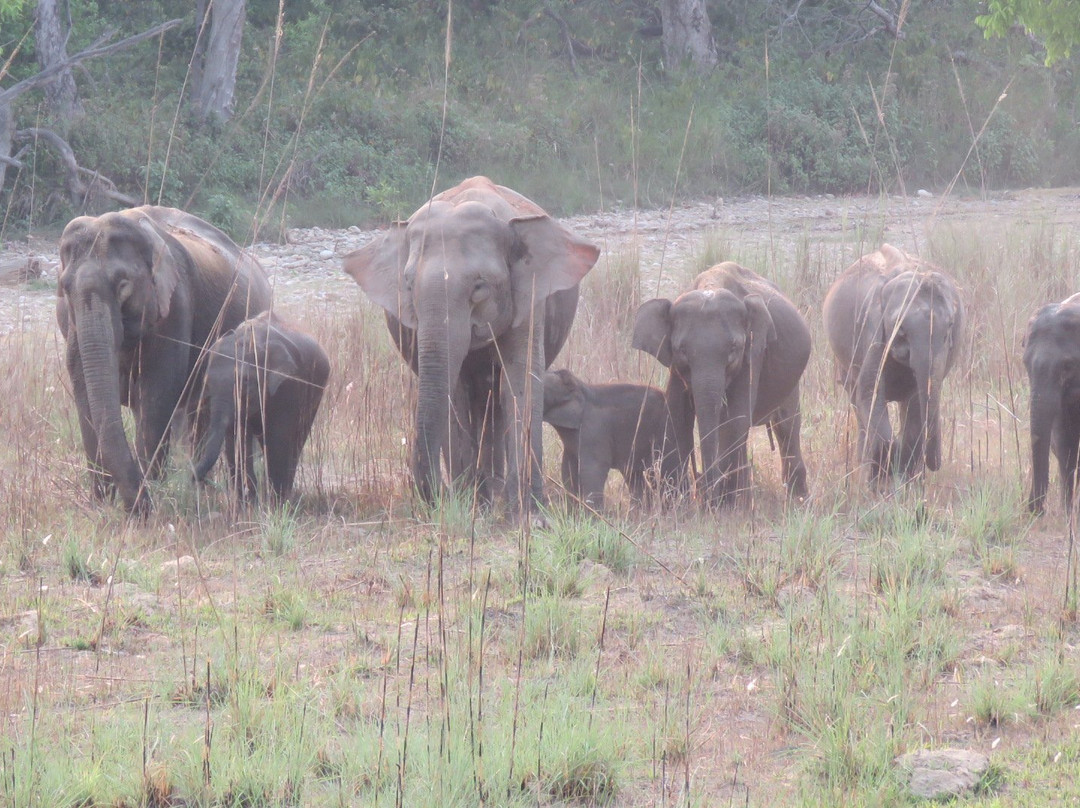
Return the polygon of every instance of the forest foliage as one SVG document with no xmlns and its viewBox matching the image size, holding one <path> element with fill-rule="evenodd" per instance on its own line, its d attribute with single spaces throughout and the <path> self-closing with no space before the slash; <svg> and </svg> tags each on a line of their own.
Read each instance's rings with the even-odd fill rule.
<svg viewBox="0 0 1080 808">
<path fill-rule="evenodd" d="M 1064 57 L 1047 67 L 1045 47 L 1019 29 L 988 40 L 975 20 L 986 7 L 974 1 L 882 3 L 712 0 L 708 6 L 720 64 L 705 76 L 663 62 L 656 0 L 392 0 L 358 3 L 347 0 L 248 0 L 233 118 L 225 123 L 199 122 L 185 103 L 197 24 L 191 2 L 68 0 L 71 54 L 111 32 L 124 37 L 179 16 L 184 24 L 121 53 L 83 64 L 76 73 L 81 114 L 68 122 L 49 121 L 40 90 L 21 97 L 15 107 L 18 127 L 60 127 L 83 167 L 95 170 L 133 198 L 192 209 L 244 238 L 276 236 L 284 225 L 366 226 L 406 215 L 433 191 L 480 172 L 519 189 L 556 213 L 671 203 L 673 199 L 770 194 L 958 192 L 1077 182 L 1080 165 L 1076 60 Z M 8 172 L 2 193 L 4 235 L 63 222 L 80 211 L 64 190 L 62 165 L 43 142 L 22 156 L 25 168 Z M 32 2 L 23 2 L 0 19 L 0 89 L 35 73 Z M 870 8 L 897 7 L 899 36 Z M 90 198 L 86 209 L 115 207 L 113 200 Z"/>
</svg>

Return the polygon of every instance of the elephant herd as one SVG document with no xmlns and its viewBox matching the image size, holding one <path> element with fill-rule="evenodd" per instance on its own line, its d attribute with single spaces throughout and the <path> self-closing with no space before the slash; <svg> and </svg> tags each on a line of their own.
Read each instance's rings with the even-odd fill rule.
<svg viewBox="0 0 1080 808">
<path fill-rule="evenodd" d="M 432 503 L 444 485 L 443 466 L 456 485 L 471 485 L 484 503 L 502 497 L 512 513 L 525 514 L 543 500 L 542 421 L 552 424 L 563 443 L 562 480 L 569 493 L 593 507 L 602 507 L 607 472 L 618 469 L 638 500 L 690 495 L 713 507 L 735 502 L 750 489 L 749 429 L 763 424 L 779 449 L 783 481 L 791 499 L 808 496 L 807 473 L 800 446 L 800 380 L 811 355 L 811 334 L 804 316 L 770 281 L 730 261 L 705 270 L 678 298 L 647 300 L 636 312 L 631 343 L 670 369 L 665 390 L 634 384 L 588 384 L 566 370 L 547 370 L 566 341 L 576 312 L 579 283 L 599 258 L 599 250 L 524 197 L 483 177 L 474 177 L 442 193 L 344 259 L 344 269 L 384 311 L 391 339 L 419 379 L 410 469 L 417 494 Z M 330 363 L 319 343 L 270 311 L 271 287 L 259 263 L 214 226 L 177 209 L 145 206 L 71 221 L 61 236 L 57 312 L 95 498 L 119 495 L 129 511 L 144 514 L 152 507 L 145 480 L 160 474 L 174 424 L 186 421 L 195 438 L 194 476 L 202 481 L 225 449 L 232 489 L 242 501 L 258 496 L 254 454 L 261 446 L 266 468 L 264 484 L 275 497 L 287 497 L 329 377 Z M 873 487 L 939 468 L 941 461 L 940 393 L 964 334 L 964 310 L 958 287 L 946 274 L 885 243 L 841 274 L 828 291 L 822 309 L 827 338 L 858 419 L 860 454 Z M 1074 491 L 1080 447 L 1080 294 L 1040 310 L 1030 322 L 1023 360 L 1031 381 L 1032 511 L 1041 511 L 1048 485 L 1050 451 L 1058 457 L 1067 509 Z M 125 432 L 121 406 L 131 408 L 135 427 L 134 454 Z M 894 439 L 887 406 L 897 402 L 900 435 Z M 700 469 L 695 456 L 694 424 L 698 430 Z"/>
</svg>

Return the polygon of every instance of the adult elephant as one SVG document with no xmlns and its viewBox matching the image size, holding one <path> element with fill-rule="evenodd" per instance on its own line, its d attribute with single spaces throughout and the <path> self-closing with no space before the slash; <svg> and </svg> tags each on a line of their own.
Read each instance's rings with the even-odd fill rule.
<svg viewBox="0 0 1080 808">
<path fill-rule="evenodd" d="M 1080 453 L 1080 294 L 1076 294 L 1059 303 L 1046 305 L 1031 319 L 1025 340 L 1024 363 L 1029 377 L 1031 393 L 1030 430 L 1032 461 L 1032 482 L 1028 505 L 1033 513 L 1039 514 L 1043 512 L 1049 481 L 1049 456 L 1051 449 L 1057 457 L 1066 513 L 1071 511 Z"/>
<path fill-rule="evenodd" d="M 951 277 L 884 243 L 880 249 L 859 259 L 834 282 L 824 299 L 823 314 L 827 336 L 838 363 L 841 380 L 858 414 L 860 455 L 868 465 L 872 484 L 881 484 L 894 466 L 908 479 L 926 467 L 936 471 L 941 465 L 940 400 L 943 382 L 958 353 L 963 330 L 964 310 L 958 289 Z M 894 444 L 886 403 L 898 401 L 901 436 L 898 449 Z"/>
<path fill-rule="evenodd" d="M 540 207 L 523 196 L 484 177 L 473 177 L 431 199 L 410 217 L 345 258 L 344 267 L 372 300 L 386 310 L 392 336 L 420 376 L 412 462 L 413 480 L 422 498 L 431 503 L 440 487 L 439 455 L 452 433 L 466 432 L 471 458 L 484 445 L 483 473 L 492 477 L 505 446 L 506 498 L 513 510 L 525 504 L 521 493 L 529 489 L 532 500 L 542 501 L 542 452 L 543 372 L 564 344 L 576 311 L 578 283 L 598 259 L 598 248 L 552 220 Z M 531 462 L 520 461 L 528 450 Z"/>
<path fill-rule="evenodd" d="M 179 404 L 196 399 L 189 394 L 204 346 L 251 315 L 270 307 L 270 286 L 260 265 L 217 228 L 192 215 L 173 208 L 144 206 L 94 217 L 78 217 L 69 222 L 61 236 L 57 320 L 67 343 L 66 362 L 77 406 L 82 439 L 92 475 L 94 495 L 100 499 L 117 489 L 129 511 L 148 512 L 151 503 L 145 488 L 144 475 L 156 476 L 168 451 L 169 425 Z M 135 425 L 135 455 L 131 451 L 121 417 L 122 404 L 133 409 Z"/>
<path fill-rule="evenodd" d="M 705 500 L 711 505 L 728 503 L 749 487 L 748 435 L 751 425 L 768 425 L 780 446 L 783 478 L 790 496 L 801 498 L 807 495 L 806 471 L 800 448 L 801 417 L 798 385 L 811 353 L 811 336 L 806 321 L 796 307 L 768 280 L 733 262 L 723 262 L 698 275 L 691 289 L 674 300 L 656 299 L 644 303 L 637 311 L 632 346 L 651 354 L 670 369 L 667 398 L 684 458 L 692 451 L 692 427 L 696 416 L 700 439 Z"/>
</svg>

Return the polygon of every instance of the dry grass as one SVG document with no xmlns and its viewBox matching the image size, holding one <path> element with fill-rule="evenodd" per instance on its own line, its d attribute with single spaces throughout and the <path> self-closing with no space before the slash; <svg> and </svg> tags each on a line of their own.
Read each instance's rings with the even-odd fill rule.
<svg viewBox="0 0 1080 808">
<path fill-rule="evenodd" d="M 380 316 L 367 305 L 283 304 L 327 349 L 335 369 L 296 484 L 303 493 L 296 508 L 254 510 L 233 518 L 221 490 L 196 491 L 187 479 L 185 447 L 175 447 L 172 474 L 154 490 L 159 509 L 146 524 L 128 524 L 116 509 L 90 503 L 58 339 L 48 327 L 0 337 L 0 805 L 456 805 L 617 804 L 893 804 L 905 798 L 890 765 L 893 755 L 918 747 L 962 744 L 994 752 L 996 782 L 974 802 L 990 805 L 1022 791 L 1036 804 L 1080 799 L 1080 749 L 1075 730 L 1077 623 L 1065 605 L 1066 551 L 1060 508 L 1032 525 L 1020 510 L 1025 467 L 1027 394 L 1018 349 L 1028 315 L 1041 303 L 1070 293 L 1078 249 L 1069 232 L 1041 223 L 987 227 L 979 222 L 941 223 L 913 235 L 926 257 L 956 272 L 971 313 L 969 346 L 946 386 L 944 468 L 921 484 L 883 500 L 867 494 L 853 459 L 853 420 L 825 351 L 818 306 L 830 279 L 880 238 L 885 221 L 838 218 L 840 231 L 697 235 L 697 257 L 664 268 L 666 294 L 714 260 L 733 258 L 775 279 L 807 314 L 818 346 L 803 381 L 804 439 L 814 498 L 795 512 L 784 504 L 777 461 L 764 434 L 753 436 L 756 494 L 746 511 L 699 515 L 688 505 L 667 513 L 633 511 L 613 477 L 611 523 L 556 513 L 550 530 L 526 534 L 456 497 L 419 514 L 407 494 L 405 463 L 413 379 L 390 345 Z M 586 282 L 575 330 L 558 364 L 592 381 L 625 379 L 664 384 L 658 364 L 628 348 L 633 308 L 658 285 L 641 241 L 610 245 Z M 547 466 L 557 469 L 557 441 L 551 439 Z"/>
</svg>

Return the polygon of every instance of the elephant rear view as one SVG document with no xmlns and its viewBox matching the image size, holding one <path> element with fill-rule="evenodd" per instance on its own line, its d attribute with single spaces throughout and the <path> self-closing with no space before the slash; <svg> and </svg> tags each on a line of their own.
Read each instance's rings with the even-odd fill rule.
<svg viewBox="0 0 1080 808">
<path fill-rule="evenodd" d="M 331 371 L 327 355 L 313 338 L 288 326 L 277 317 L 267 312 L 247 321 L 219 339 L 210 349 L 200 407 L 208 411 L 209 425 L 200 456 L 195 465 L 195 478 L 202 482 L 225 446 L 234 490 L 240 499 L 254 499 L 257 495 L 254 459 L 255 442 L 262 445 L 268 486 L 275 496 L 283 499 L 291 494 L 298 462 L 316 416 Z"/>
<path fill-rule="evenodd" d="M 78 411 L 81 434 L 92 475 L 94 495 L 100 499 L 117 489 L 129 511 L 146 512 L 150 506 L 143 475 L 156 476 L 167 453 L 170 423 L 176 409 L 193 401 L 202 352 L 217 336 L 271 305 L 270 285 L 260 265 L 215 226 L 182 211 L 166 207 L 144 206 L 94 217 L 78 217 L 69 222 L 61 236 L 57 320 L 67 344 L 66 362 Z M 121 419 L 121 405 L 131 407 L 136 425 L 134 457 Z"/>
<path fill-rule="evenodd" d="M 727 504 L 749 488 L 748 434 L 752 425 L 768 424 L 780 447 L 783 479 L 791 498 L 807 496 L 806 470 L 800 446 L 801 416 L 798 386 L 811 352 L 811 332 L 801 313 L 774 285 L 752 271 L 732 262 L 723 262 L 698 275 L 691 289 L 674 300 L 654 299 L 637 309 L 632 346 L 652 354 L 670 370 L 666 395 L 684 461 L 689 462 L 693 441 L 693 423 L 697 422 L 702 455 L 701 494 L 709 505 Z"/>
<path fill-rule="evenodd" d="M 512 511 L 543 499 L 542 468 L 543 373 L 565 341 L 576 311 L 578 283 L 597 261 L 599 249 L 550 218 L 540 207 L 523 196 L 484 177 L 473 177 L 434 197 L 408 219 L 345 258 L 344 268 L 387 313 L 392 336 L 418 372 L 419 386 L 412 456 L 413 481 L 421 497 L 431 503 L 442 485 L 438 459 L 458 423 L 468 423 L 470 453 L 482 446 L 481 455 L 468 462 L 479 463 L 482 484 L 498 474 L 505 448 L 505 497 Z"/>
<path fill-rule="evenodd" d="M 940 400 L 944 379 L 956 360 L 963 334 L 964 309 L 957 285 L 948 275 L 885 243 L 880 249 L 859 259 L 836 280 L 826 295 L 823 308 L 825 330 L 837 360 L 840 379 L 851 399 L 859 424 L 859 452 L 868 467 L 872 485 L 880 485 L 894 468 L 908 479 L 923 469 L 937 470 L 941 463 Z M 901 437 L 895 446 L 886 403 L 898 402 Z"/>
</svg>

